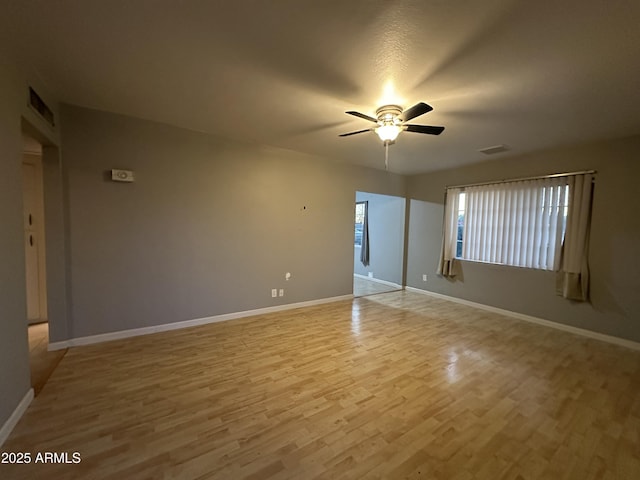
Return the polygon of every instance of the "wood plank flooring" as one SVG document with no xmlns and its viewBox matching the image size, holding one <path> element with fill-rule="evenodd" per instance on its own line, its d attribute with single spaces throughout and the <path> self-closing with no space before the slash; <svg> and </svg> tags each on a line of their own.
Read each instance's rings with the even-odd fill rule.
<svg viewBox="0 0 640 480">
<path fill-rule="evenodd" d="M 48 352 L 48 346 L 49 332 L 48 323 L 45 322 L 28 326 L 29 351 L 31 376 L 31 382 L 35 395 L 38 395 L 65 354 L 68 349 L 64 349 Z"/>
<path fill-rule="evenodd" d="M 70 349 L 1 450 L 11 452 L 80 452 L 80 464 L 0 465 L 1 479 L 347 479 L 577 479 L 640 479 L 640 352 L 634 351 L 409 292 L 397 292 L 101 344 Z"/>
<path fill-rule="evenodd" d="M 395 287 L 371 280 L 365 278 L 354 276 L 353 289 L 353 293 L 354 297 L 366 296 L 380 293 L 384 293 L 401 290 L 399 288 Z"/>
</svg>

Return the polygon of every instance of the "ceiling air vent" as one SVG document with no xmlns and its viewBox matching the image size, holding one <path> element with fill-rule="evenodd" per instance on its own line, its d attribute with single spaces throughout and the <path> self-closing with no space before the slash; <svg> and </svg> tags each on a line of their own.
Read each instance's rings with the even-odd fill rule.
<svg viewBox="0 0 640 480">
<path fill-rule="evenodd" d="M 29 87 L 29 106 L 37 112 L 49 125 L 53 127 L 55 125 L 53 112 L 51 110 L 33 88 Z"/>
<path fill-rule="evenodd" d="M 479 152 L 487 155 L 491 155 L 504 152 L 509 150 L 509 146 L 502 144 L 500 145 L 499 145 L 488 147 L 478 150 Z"/>
</svg>

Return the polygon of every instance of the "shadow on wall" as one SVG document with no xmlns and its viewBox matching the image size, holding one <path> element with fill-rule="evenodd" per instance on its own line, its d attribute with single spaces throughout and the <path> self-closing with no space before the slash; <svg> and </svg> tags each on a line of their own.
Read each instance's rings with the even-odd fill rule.
<svg viewBox="0 0 640 480">
<path fill-rule="evenodd" d="M 610 235 L 604 245 L 596 249 L 591 245 L 589 255 L 590 273 L 590 297 L 593 308 L 598 311 L 604 313 L 611 312 L 631 318 L 639 313 L 622 307 L 621 305 L 628 304 L 624 297 L 631 298 L 636 295 L 633 291 L 636 285 L 640 284 L 640 271 L 631 265 L 616 265 L 616 260 L 620 261 L 619 252 L 632 252 L 637 251 L 638 245 L 634 239 L 625 234 L 620 226 L 603 219 L 608 224 L 606 228 Z M 608 278 L 609 282 L 604 282 L 602 278 Z M 606 272 L 606 274 L 598 274 L 598 272 Z"/>
<path fill-rule="evenodd" d="M 414 199 L 410 199 L 409 208 L 408 248 L 407 269 L 407 285 L 418 289 L 432 290 L 433 279 L 435 279 L 438 263 L 442 232 L 442 219 L 444 208 L 442 204 Z"/>
</svg>

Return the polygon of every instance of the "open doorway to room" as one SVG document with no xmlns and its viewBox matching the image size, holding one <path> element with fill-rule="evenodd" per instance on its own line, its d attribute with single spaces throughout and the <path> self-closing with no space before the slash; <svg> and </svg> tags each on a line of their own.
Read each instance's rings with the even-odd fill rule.
<svg viewBox="0 0 640 480">
<path fill-rule="evenodd" d="M 43 176 L 43 146 L 34 136 L 23 129 L 22 175 L 23 181 L 23 214 L 26 288 L 26 313 L 25 325 L 28 330 L 31 376 L 31 382 L 35 395 L 40 392 L 51 374 L 67 350 L 49 352 L 49 325 L 47 295 L 46 255 Z"/>
<path fill-rule="evenodd" d="M 44 230 L 44 206 L 42 186 L 42 145 L 31 137 L 24 135 L 22 161 L 23 195 L 23 217 L 25 248 L 26 289 L 27 299 L 27 317 L 29 325 L 47 323 L 46 272 Z"/>
<path fill-rule="evenodd" d="M 402 290 L 405 220 L 405 198 L 364 192 L 356 192 L 355 204 L 354 235 L 354 277 L 353 292 L 354 296 L 362 296 L 393 291 Z"/>
</svg>

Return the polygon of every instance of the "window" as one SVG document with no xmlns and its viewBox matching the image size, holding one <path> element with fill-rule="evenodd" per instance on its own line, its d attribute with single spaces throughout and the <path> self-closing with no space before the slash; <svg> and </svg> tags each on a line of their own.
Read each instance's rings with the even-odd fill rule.
<svg viewBox="0 0 640 480">
<path fill-rule="evenodd" d="M 466 197 L 464 192 L 460 192 L 458 199 L 457 226 L 456 249 L 456 258 L 462 258 L 464 222 L 465 204 Z"/>
<path fill-rule="evenodd" d="M 545 178 L 545 179 L 521 181 L 467 187 L 462 191 L 456 191 L 457 214 L 455 256 L 460 259 L 548 270 L 554 270 L 557 256 L 564 237 L 568 207 L 568 187 L 566 178 Z"/>
<path fill-rule="evenodd" d="M 355 210 L 355 238 L 354 242 L 355 246 L 362 246 L 362 241 L 366 209 L 366 202 L 357 202 Z"/>
</svg>

